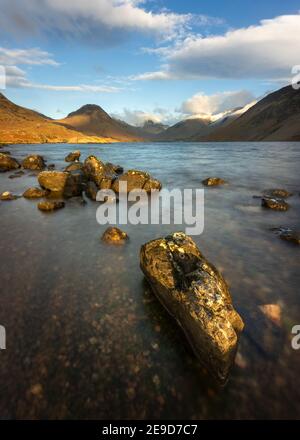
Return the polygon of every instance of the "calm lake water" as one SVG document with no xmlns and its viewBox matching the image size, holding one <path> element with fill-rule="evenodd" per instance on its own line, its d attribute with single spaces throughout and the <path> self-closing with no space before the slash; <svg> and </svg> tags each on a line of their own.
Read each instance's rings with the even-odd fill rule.
<svg viewBox="0 0 300 440">
<path fill-rule="evenodd" d="M 0 418 L 211 418 L 300 418 L 300 352 L 291 348 L 291 327 L 300 323 L 300 248 L 279 239 L 269 228 L 282 225 L 299 228 L 300 200 L 300 143 L 220 143 L 122 144 L 108 145 L 40 145 L 12 146 L 8 148 L 16 158 L 23 159 L 28 153 L 40 153 L 59 170 L 65 167 L 64 156 L 76 148 L 82 150 L 82 158 L 94 153 L 103 160 L 138 169 L 147 170 L 160 180 L 166 188 L 202 188 L 201 180 L 209 176 L 219 176 L 230 182 L 228 186 L 205 189 L 205 228 L 203 234 L 194 238 L 202 252 L 223 274 L 229 285 L 234 304 L 245 321 L 246 327 L 240 341 L 238 357 L 226 386 L 222 388 L 210 380 L 191 351 L 181 331 L 150 291 L 139 267 L 139 249 L 144 242 L 182 228 L 175 226 L 122 226 L 131 238 L 124 247 L 112 247 L 100 242 L 100 238 L 106 227 L 96 223 L 97 202 L 88 201 L 84 207 L 74 200 L 67 201 L 65 208 L 52 214 L 41 213 L 37 208 L 37 202 L 21 198 L 10 202 L 0 202 L 0 281 L 0 324 L 6 327 L 7 349 L 0 351 Z M 260 200 L 252 197 L 271 187 L 288 189 L 295 194 L 288 200 L 291 206 L 289 212 L 271 212 L 260 207 Z M 7 178 L 11 173 L 0 173 L 0 191 L 9 190 L 18 194 L 38 183 L 30 170 L 24 176 L 14 179 Z M 265 304 L 280 304 L 282 311 L 282 324 L 279 328 L 261 314 L 259 306 Z"/>
</svg>

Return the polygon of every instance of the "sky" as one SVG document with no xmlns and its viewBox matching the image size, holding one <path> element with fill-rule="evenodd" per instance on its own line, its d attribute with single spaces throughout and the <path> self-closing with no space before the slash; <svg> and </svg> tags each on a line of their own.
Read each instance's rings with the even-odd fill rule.
<svg viewBox="0 0 300 440">
<path fill-rule="evenodd" d="M 17 104 L 40 111 L 48 116 L 59 119 L 87 103 L 99 105 L 110 114 L 135 125 L 142 125 L 146 119 L 171 124 L 183 118 L 217 114 L 255 102 L 266 94 L 291 82 L 293 66 L 300 65 L 300 1 L 262 0 L 255 2 L 248 0 L 184 0 L 0 0 L 0 91 Z"/>
</svg>

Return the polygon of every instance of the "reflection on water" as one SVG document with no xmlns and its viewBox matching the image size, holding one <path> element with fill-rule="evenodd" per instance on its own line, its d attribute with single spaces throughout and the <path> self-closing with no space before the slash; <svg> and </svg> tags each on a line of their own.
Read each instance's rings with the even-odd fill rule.
<svg viewBox="0 0 300 440">
<path fill-rule="evenodd" d="M 0 322 L 6 329 L 6 350 L 0 350 L 0 418 L 281 418 L 300 417 L 300 352 L 290 349 L 291 327 L 300 323 L 299 270 L 300 249 L 281 240 L 268 228 L 281 225 L 299 227 L 300 202 L 299 191 L 300 144 L 271 143 L 199 144 L 173 143 L 169 144 L 124 144 L 79 146 L 84 156 L 94 153 L 106 161 L 119 163 L 125 167 L 148 170 L 168 188 L 200 188 L 201 180 L 209 176 L 220 176 L 231 183 L 227 187 L 205 189 L 205 229 L 202 235 L 194 238 L 202 251 L 221 271 L 229 283 L 235 306 L 246 322 L 246 328 L 241 340 L 236 364 L 226 387 L 220 388 L 213 383 L 199 365 L 180 331 L 150 291 L 139 268 L 139 248 L 145 242 L 179 228 L 172 226 L 123 226 L 131 240 L 123 247 L 109 247 L 99 240 L 106 226 L 99 226 L 95 218 L 97 203 L 89 201 L 83 206 L 74 200 L 68 201 L 64 209 L 49 215 L 38 212 L 36 202 L 21 198 L 11 202 L 0 202 L 1 239 L 0 244 L 1 265 Z M 295 193 L 289 201 L 291 208 L 288 212 L 270 212 L 260 208 L 258 199 L 252 199 L 264 189 L 280 186 Z M 57 169 L 63 169 L 65 155 L 77 146 L 63 145 L 39 145 L 35 146 L 12 146 L 10 150 L 17 159 L 34 152 L 43 154 L 49 163 L 57 163 Z M 7 173 L 0 174 L 0 191 L 9 190 L 20 194 L 27 188 L 36 184 L 36 178 L 27 173 L 22 177 L 10 180 Z M 282 328 L 277 328 L 259 312 L 259 305 L 277 303 L 282 307 Z"/>
</svg>

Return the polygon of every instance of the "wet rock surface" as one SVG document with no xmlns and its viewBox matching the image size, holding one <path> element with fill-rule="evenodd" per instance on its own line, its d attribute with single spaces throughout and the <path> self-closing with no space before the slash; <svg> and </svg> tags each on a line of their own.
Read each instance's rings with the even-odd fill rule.
<svg viewBox="0 0 300 440">
<path fill-rule="evenodd" d="M 139 190 L 143 189 L 148 192 L 151 192 L 151 190 L 159 190 L 162 188 L 162 184 L 156 179 L 153 179 L 148 172 L 136 170 L 129 170 L 122 175 L 116 180 L 113 182 L 112 189 L 117 193 L 121 192 L 121 185 L 119 184 L 126 183 L 127 185 L 127 193 L 133 190 Z"/>
<path fill-rule="evenodd" d="M 0 200 L 3 201 L 10 201 L 15 200 L 19 197 L 13 194 L 9 191 L 5 191 L 0 194 Z"/>
<path fill-rule="evenodd" d="M 108 161 L 105 165 L 106 169 L 110 171 L 112 173 L 118 174 L 122 174 L 124 171 L 123 167 L 122 166 L 113 164 L 109 162 Z"/>
<path fill-rule="evenodd" d="M 85 159 L 83 166 L 83 170 L 85 174 L 87 179 L 93 181 L 99 188 L 101 183 L 101 182 L 105 174 L 105 166 L 103 162 L 95 156 L 92 155 Z"/>
<path fill-rule="evenodd" d="M 300 245 L 300 232 L 288 227 L 282 226 L 278 227 L 272 228 L 270 229 L 283 240 L 292 243 Z"/>
<path fill-rule="evenodd" d="M 275 198 L 282 198 L 282 199 L 291 197 L 294 194 L 284 189 L 280 189 L 276 188 L 274 189 L 267 189 L 263 191 L 263 195 L 264 197 Z"/>
<path fill-rule="evenodd" d="M 99 189 L 95 183 L 91 181 L 88 181 L 86 184 L 85 189 L 85 193 L 88 198 L 94 201 L 96 201 L 97 194 L 99 190 Z"/>
<path fill-rule="evenodd" d="M 40 211 L 50 212 L 53 211 L 63 208 L 65 205 L 66 204 L 62 201 L 49 200 L 45 201 L 39 202 L 37 206 Z"/>
<path fill-rule="evenodd" d="M 24 171 L 21 170 L 16 172 L 15 173 L 10 175 L 9 178 L 12 179 L 19 178 L 23 176 L 25 174 Z"/>
<path fill-rule="evenodd" d="M 81 154 L 82 153 L 78 150 L 75 151 L 70 153 L 65 157 L 65 161 L 68 162 L 72 162 L 79 161 Z"/>
<path fill-rule="evenodd" d="M 146 192 L 151 193 L 151 191 L 159 191 L 162 189 L 162 185 L 160 181 L 159 180 L 150 178 L 151 179 L 147 180 L 143 188 Z"/>
<path fill-rule="evenodd" d="M 223 185 L 227 182 L 226 181 L 218 177 L 209 177 L 203 180 L 202 179 L 202 184 L 206 186 L 216 186 Z"/>
<path fill-rule="evenodd" d="M 81 196 L 84 188 L 85 186 L 85 181 L 86 181 L 84 173 L 80 170 L 76 170 L 74 171 L 70 171 L 68 174 L 65 185 L 63 191 L 63 196 L 67 198 Z"/>
<path fill-rule="evenodd" d="M 45 197 L 48 195 L 49 191 L 42 189 L 38 187 L 31 187 L 33 188 L 29 188 L 23 193 L 23 197 L 29 199 L 36 199 Z"/>
<path fill-rule="evenodd" d="M 63 193 L 69 174 L 65 172 L 59 171 L 44 171 L 38 174 L 38 181 L 41 187 L 45 189 L 47 189 L 53 192 L 62 193 Z"/>
<path fill-rule="evenodd" d="M 222 276 L 213 265 L 209 263 L 201 253 L 191 238 L 182 233 L 175 233 L 165 238 L 151 241 L 142 246 L 140 254 L 140 260 L 141 268 L 158 298 L 183 329 L 195 353 L 210 374 L 222 383 L 226 382 L 235 357 L 240 333 L 243 329 L 244 325 L 242 320 L 232 305 L 230 294 L 226 283 Z"/>
<path fill-rule="evenodd" d="M 100 239 L 106 243 L 120 245 L 125 244 L 125 243 L 129 238 L 127 234 L 127 233 L 116 227 L 108 227 Z"/>
<path fill-rule="evenodd" d="M 35 170 L 43 170 L 46 166 L 44 159 L 41 155 L 28 155 L 22 162 L 22 166 L 24 169 Z"/>
<path fill-rule="evenodd" d="M 278 211 L 287 211 L 289 208 L 289 204 L 282 199 L 275 198 L 263 197 L 261 201 L 262 207 L 273 210 Z"/>
<path fill-rule="evenodd" d="M 4 154 L 0 152 L 0 172 L 3 172 L 12 170 L 20 168 L 20 165 L 18 161 L 14 158 L 8 155 Z"/>
<path fill-rule="evenodd" d="M 69 164 L 64 170 L 64 171 L 69 172 L 71 171 L 82 170 L 83 166 L 84 165 L 80 162 L 76 162 Z"/>
</svg>

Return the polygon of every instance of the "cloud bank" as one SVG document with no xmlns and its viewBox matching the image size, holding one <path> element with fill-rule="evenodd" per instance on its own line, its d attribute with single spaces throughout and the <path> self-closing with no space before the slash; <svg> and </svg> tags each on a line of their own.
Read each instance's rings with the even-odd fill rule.
<svg viewBox="0 0 300 440">
<path fill-rule="evenodd" d="M 201 93 L 196 94 L 187 100 L 182 103 L 180 110 L 183 114 L 190 115 L 213 115 L 226 112 L 234 109 L 243 107 L 251 102 L 255 101 L 254 95 L 248 91 L 244 90 L 239 91 L 230 91 L 215 93 L 217 94 L 208 95 Z"/>
<path fill-rule="evenodd" d="M 7 33 L 29 34 L 36 33 L 50 34 L 65 38 L 78 38 L 106 46 L 121 43 L 126 35 L 136 31 L 141 33 L 155 35 L 160 38 L 169 39 L 175 37 L 194 18 L 191 14 L 179 14 L 163 10 L 156 13 L 146 9 L 147 2 L 143 0 L 34 0 L 27 1 L 20 0 L 0 0 L 1 8 L 5 13 L 0 15 L 0 29 Z M 207 24 L 213 18 L 202 16 L 198 16 L 198 24 Z"/>
<path fill-rule="evenodd" d="M 299 63 L 300 41 L 300 14 L 279 16 L 275 18 L 260 21 L 258 25 L 232 30 L 222 35 L 204 37 L 198 36 L 191 36 L 172 46 L 158 49 L 157 54 L 162 58 L 163 64 L 161 71 L 149 72 L 138 75 L 134 78 L 139 80 L 176 79 L 205 79 L 209 78 L 236 79 L 250 78 L 265 79 L 278 79 L 290 77 L 292 66 Z"/>
</svg>

